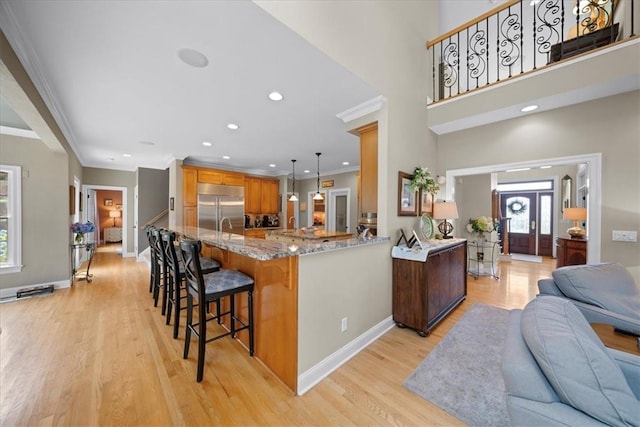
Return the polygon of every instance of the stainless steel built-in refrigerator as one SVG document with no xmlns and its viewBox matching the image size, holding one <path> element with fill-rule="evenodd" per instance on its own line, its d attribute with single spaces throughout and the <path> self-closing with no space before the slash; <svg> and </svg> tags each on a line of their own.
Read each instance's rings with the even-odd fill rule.
<svg viewBox="0 0 640 427">
<path fill-rule="evenodd" d="M 244 187 L 198 183 L 198 227 L 218 231 L 229 232 L 242 235 L 244 232 Z M 222 230 L 219 230 L 220 226 L 220 222 L 223 218 L 227 218 L 222 225 Z M 229 221 L 230 221 L 232 228 L 229 228 Z"/>
</svg>

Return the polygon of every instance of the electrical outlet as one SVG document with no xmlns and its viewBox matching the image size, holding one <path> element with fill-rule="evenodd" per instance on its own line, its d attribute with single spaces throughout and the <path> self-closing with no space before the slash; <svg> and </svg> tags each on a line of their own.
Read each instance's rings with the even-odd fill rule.
<svg viewBox="0 0 640 427">
<path fill-rule="evenodd" d="M 612 233 L 612 241 L 636 242 L 637 242 L 637 232 L 635 231 L 627 231 L 613 230 Z"/>
<path fill-rule="evenodd" d="M 344 332 L 347 330 L 348 324 L 347 317 L 343 317 L 341 321 L 341 331 Z"/>
</svg>

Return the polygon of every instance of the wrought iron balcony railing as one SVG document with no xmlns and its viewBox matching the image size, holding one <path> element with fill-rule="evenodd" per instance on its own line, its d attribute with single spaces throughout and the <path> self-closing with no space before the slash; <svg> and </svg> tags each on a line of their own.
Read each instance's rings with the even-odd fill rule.
<svg viewBox="0 0 640 427">
<path fill-rule="evenodd" d="M 637 0 L 512 0 L 461 26 L 427 43 L 428 54 L 432 65 L 432 103 L 460 95 L 551 65 L 560 61 L 607 45 L 634 36 L 635 4 Z"/>
</svg>

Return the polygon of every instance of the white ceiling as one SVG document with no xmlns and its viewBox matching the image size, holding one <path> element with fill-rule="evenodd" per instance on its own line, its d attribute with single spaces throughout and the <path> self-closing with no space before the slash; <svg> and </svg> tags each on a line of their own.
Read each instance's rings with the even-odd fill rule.
<svg viewBox="0 0 640 427">
<path fill-rule="evenodd" d="M 296 159 L 296 177 L 302 177 L 304 168 L 316 172 L 316 152 L 321 152 L 321 172 L 358 169 L 359 163 L 359 145 L 357 137 L 346 132 L 345 125 L 336 115 L 378 96 L 371 88 L 250 1 L 201 1 L 32 1 L 2 2 L 0 25 L 84 166 L 130 170 L 142 167 L 165 169 L 174 158 L 206 163 L 218 167 L 273 175 L 288 174 L 291 170 L 291 159 Z M 191 67 L 179 59 L 177 53 L 182 48 L 194 49 L 205 54 L 210 63 L 204 68 Z M 286 97 L 279 103 L 271 102 L 267 96 L 274 89 Z M 227 129 L 227 123 L 237 123 L 240 128 L 235 131 Z M 213 142 L 211 147 L 202 146 L 203 141 Z"/>
</svg>

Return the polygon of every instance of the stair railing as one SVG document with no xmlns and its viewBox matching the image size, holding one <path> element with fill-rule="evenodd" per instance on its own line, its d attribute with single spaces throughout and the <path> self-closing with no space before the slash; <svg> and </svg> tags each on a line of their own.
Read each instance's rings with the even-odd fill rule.
<svg viewBox="0 0 640 427">
<path fill-rule="evenodd" d="M 551 65 L 560 61 L 607 45 L 634 36 L 634 5 L 638 0 L 512 0 L 427 43 L 427 48 L 431 64 L 431 102 L 436 102 L 460 95 Z"/>
</svg>

